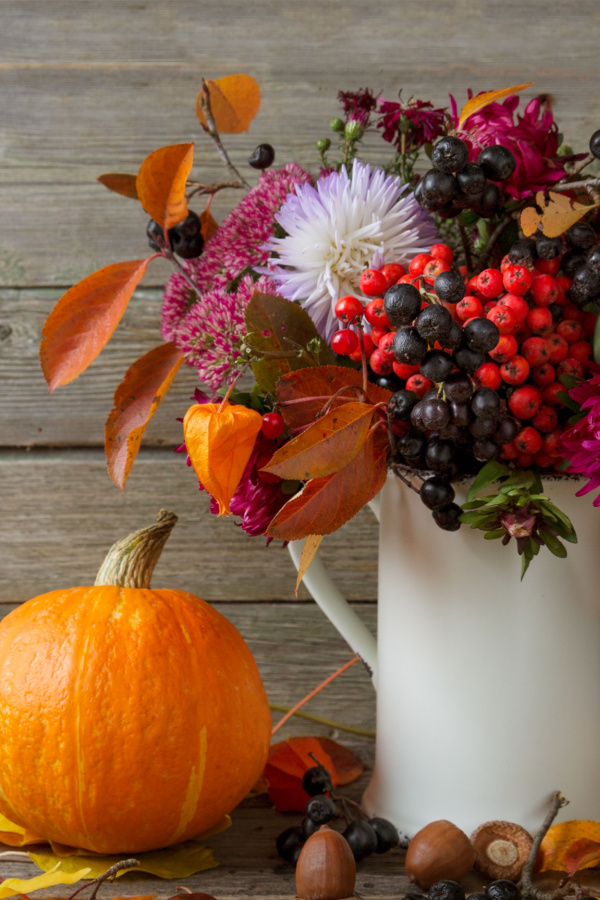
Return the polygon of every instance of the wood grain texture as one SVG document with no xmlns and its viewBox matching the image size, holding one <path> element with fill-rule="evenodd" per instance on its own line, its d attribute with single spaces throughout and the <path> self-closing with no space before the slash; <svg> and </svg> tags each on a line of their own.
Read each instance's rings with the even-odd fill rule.
<svg viewBox="0 0 600 900">
<path fill-rule="evenodd" d="M 209 513 L 206 495 L 198 491 L 195 477 L 181 456 L 168 451 L 141 451 L 123 493 L 109 481 L 102 451 L 3 452 L 0 456 L 0 494 L 3 500 L 3 515 L 0 521 L 3 564 L 0 570 L 0 600 L 19 602 L 52 589 L 92 583 L 103 558 L 114 541 L 154 520 L 161 507 L 173 510 L 181 519 L 156 569 L 153 583 L 189 590 L 208 600 L 294 600 L 295 570 L 280 541 L 265 549 L 264 539 L 248 536 L 230 520 L 216 517 Z M 365 508 L 341 531 L 323 540 L 321 553 L 348 599 L 354 600 L 374 600 L 376 593 L 377 526 L 371 512 Z"/>
</svg>

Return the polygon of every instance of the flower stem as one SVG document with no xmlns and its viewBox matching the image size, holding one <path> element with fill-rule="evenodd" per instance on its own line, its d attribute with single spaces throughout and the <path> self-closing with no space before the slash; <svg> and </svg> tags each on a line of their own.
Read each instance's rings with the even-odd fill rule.
<svg viewBox="0 0 600 900">
<path fill-rule="evenodd" d="M 376 732 L 372 730 L 360 728 L 335 721 L 300 710 L 296 710 L 293 714 L 301 718 L 339 730 L 354 734 L 375 739 Z M 269 703 L 269 707 L 273 710 L 287 713 L 291 711 L 290 707 L 281 704 L 273 703 Z M 22 855 L 27 856 L 27 854 Z"/>
<path fill-rule="evenodd" d="M 465 256 L 466 274 L 467 279 L 471 278 L 473 274 L 473 263 L 470 245 L 468 239 L 464 225 L 460 221 L 458 224 L 463 250 Z"/>
<path fill-rule="evenodd" d="M 341 674 L 357 662 L 361 657 L 356 656 L 347 662 L 326 679 L 286 713 L 278 723 L 272 728 L 272 735 L 276 734 L 285 723 L 304 705 L 315 696 Z"/>
</svg>

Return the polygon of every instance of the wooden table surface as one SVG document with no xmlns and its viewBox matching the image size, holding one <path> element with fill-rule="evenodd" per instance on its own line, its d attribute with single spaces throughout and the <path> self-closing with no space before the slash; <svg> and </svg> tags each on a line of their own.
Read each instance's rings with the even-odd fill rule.
<svg viewBox="0 0 600 900">
<path fill-rule="evenodd" d="M 434 0 L 426 5 L 397 0 L 331 2 L 276 0 L 0 0 L 0 381 L 3 389 L 0 443 L 1 548 L 0 613 L 46 590 L 91 582 L 107 548 L 115 539 L 153 520 L 161 506 L 174 510 L 181 519 L 157 568 L 154 583 L 191 590 L 216 604 L 239 628 L 255 653 L 271 702 L 291 705 L 352 655 L 303 590 L 294 598 L 294 574 L 285 550 L 248 537 L 231 523 L 213 518 L 182 458 L 171 451 L 182 440 L 179 422 L 197 381 L 192 370 L 182 371 L 150 427 L 124 493 L 108 480 L 102 448 L 103 425 L 114 391 L 129 364 L 159 342 L 160 291 L 168 270 L 158 265 L 147 276 L 105 352 L 78 381 L 48 397 L 37 359 L 41 325 L 58 297 L 77 280 L 105 264 L 146 253 L 145 216 L 138 205 L 108 192 L 94 179 L 105 171 L 135 172 L 146 155 L 160 145 L 195 140 L 197 168 L 208 181 L 220 177 L 219 161 L 195 121 L 194 102 L 202 76 L 216 78 L 239 71 L 251 73 L 261 84 L 263 105 L 249 132 L 227 140 L 234 161 L 242 166 L 255 145 L 266 140 L 275 146 L 278 164 L 293 159 L 316 170 L 318 162 L 314 146 L 338 111 L 336 91 L 368 85 L 394 100 L 398 91 L 444 104 L 450 91 L 462 102 L 467 92 L 535 81 L 524 97 L 540 92 L 554 95 L 556 116 L 567 139 L 580 151 L 598 126 L 600 6 L 596 0 L 529 0 Z M 223 866 L 185 882 L 194 888 L 228 896 L 292 897 L 294 890 L 291 870 L 276 859 L 272 839 L 288 822 L 258 799 L 242 806 L 230 831 L 212 841 Z M 347 595 L 375 627 L 377 524 L 365 509 L 341 533 L 325 540 L 322 551 Z M 374 695 L 366 672 L 356 665 L 309 705 L 311 713 L 374 729 Z M 405 891 L 400 851 L 362 863 L 357 888 L 364 896 L 399 895 Z M 350 743 L 372 762 L 373 744 L 297 718 L 285 729 L 288 734 L 326 733 Z M 104 893 L 172 893 L 171 886 L 129 875 Z M 0 876 L 35 870 L 3 857 Z M 219 196 L 213 207 L 218 218 L 227 211 L 227 197 Z M 387 156 L 387 144 L 372 144 L 374 161 Z"/>
</svg>

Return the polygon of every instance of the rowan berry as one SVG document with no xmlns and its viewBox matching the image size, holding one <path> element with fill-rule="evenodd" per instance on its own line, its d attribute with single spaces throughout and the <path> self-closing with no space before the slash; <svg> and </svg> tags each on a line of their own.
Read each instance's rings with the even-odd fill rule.
<svg viewBox="0 0 600 900">
<path fill-rule="evenodd" d="M 587 362 L 591 358 L 593 349 L 591 344 L 587 341 L 578 341 L 570 345 L 569 352 L 569 357 L 583 363 Z"/>
<path fill-rule="evenodd" d="M 362 302 L 358 298 L 348 295 L 339 299 L 335 305 L 334 310 L 336 317 L 345 324 L 350 324 L 362 317 L 364 310 Z"/>
<path fill-rule="evenodd" d="M 565 387 L 559 382 L 556 381 L 543 389 L 543 399 L 544 405 L 552 408 L 563 407 L 565 402 L 557 395 L 566 391 Z"/>
<path fill-rule="evenodd" d="M 273 412 L 267 412 L 262 417 L 261 431 L 266 438 L 273 439 L 279 438 L 283 433 L 285 429 L 285 422 L 283 418 L 279 413 Z"/>
<path fill-rule="evenodd" d="M 438 259 L 434 258 L 424 266 L 422 275 L 435 278 L 442 272 L 450 271 L 451 267 L 451 264 L 442 259 Z"/>
<path fill-rule="evenodd" d="M 516 465 L 521 468 L 530 468 L 533 463 L 533 457 L 531 454 L 521 453 L 517 450 Z"/>
<path fill-rule="evenodd" d="M 437 243 L 432 245 L 429 252 L 434 259 L 440 259 L 452 265 L 454 258 L 454 253 L 451 247 L 442 243 Z"/>
<path fill-rule="evenodd" d="M 516 323 L 524 322 L 529 311 L 529 306 L 526 300 L 521 296 L 515 294 L 507 293 L 501 296 L 498 300 L 498 305 L 507 306 L 514 312 Z"/>
<path fill-rule="evenodd" d="M 488 299 L 485 303 L 483 307 L 483 313 L 486 317 L 491 310 L 495 308 L 498 304 L 496 300 Z"/>
<path fill-rule="evenodd" d="M 473 378 L 477 381 L 480 386 L 497 390 L 500 386 L 502 382 L 502 378 L 500 368 L 496 363 L 490 362 L 486 362 L 473 373 Z"/>
<path fill-rule="evenodd" d="M 473 317 L 477 317 L 481 315 L 483 311 L 483 307 L 479 299 L 471 295 L 467 295 L 456 304 L 456 313 L 459 318 L 464 321 Z"/>
<path fill-rule="evenodd" d="M 393 348 L 393 344 L 395 333 L 391 331 L 384 334 L 378 344 L 378 351 L 386 356 L 391 362 L 394 358 Z"/>
<path fill-rule="evenodd" d="M 554 333 L 547 336 L 546 340 L 549 347 L 549 362 L 555 365 L 564 359 L 569 355 L 569 346 L 566 340 L 559 334 Z"/>
<path fill-rule="evenodd" d="M 543 441 L 541 434 L 532 426 L 525 426 L 519 433 L 515 439 L 514 444 L 519 452 L 534 455 L 542 449 Z"/>
<path fill-rule="evenodd" d="M 502 445 L 501 458 L 508 460 L 516 459 L 519 453 L 515 446 L 513 442 L 509 442 L 509 443 Z"/>
<path fill-rule="evenodd" d="M 500 270 L 502 274 L 509 268 L 513 265 L 508 254 L 506 254 L 503 258 L 500 265 Z"/>
<path fill-rule="evenodd" d="M 579 322 L 572 319 L 565 319 L 556 328 L 555 333 L 563 337 L 568 344 L 573 344 L 577 342 L 581 339 L 583 331 L 582 327 Z"/>
<path fill-rule="evenodd" d="M 501 335 L 495 348 L 489 352 L 489 356 L 497 363 L 503 363 L 509 360 L 516 355 L 518 348 L 518 344 L 513 335 L 505 334 L 506 335 Z"/>
<path fill-rule="evenodd" d="M 427 263 L 431 261 L 432 259 L 431 255 L 426 253 L 419 253 L 409 262 L 409 274 L 413 277 L 421 275 Z"/>
<path fill-rule="evenodd" d="M 530 366 L 526 359 L 520 355 L 516 355 L 508 361 L 503 363 L 500 367 L 501 378 L 508 384 L 513 385 L 523 384 L 526 380 L 530 371 Z"/>
<path fill-rule="evenodd" d="M 371 331 L 370 335 L 373 342 L 374 346 L 378 346 L 380 341 L 384 335 L 390 333 L 390 329 L 384 326 L 374 326 Z"/>
<path fill-rule="evenodd" d="M 557 367 L 557 373 L 559 380 L 562 375 L 568 375 L 583 379 L 584 371 L 582 363 L 578 360 L 570 357 L 568 357 L 560 362 Z"/>
<path fill-rule="evenodd" d="M 530 289 L 533 300 L 536 305 L 542 307 L 546 307 L 554 303 L 559 295 L 559 290 L 555 280 L 551 275 L 545 274 L 534 277 Z"/>
<path fill-rule="evenodd" d="M 367 333 L 363 333 L 362 338 L 362 346 L 366 359 L 369 360 L 375 348 L 375 345 L 371 335 Z M 362 359 L 362 354 L 360 346 L 353 352 L 348 355 L 350 359 L 356 362 L 360 362 Z"/>
<path fill-rule="evenodd" d="M 331 347 L 336 354 L 340 355 L 348 355 L 359 349 L 359 342 L 358 335 L 350 329 L 341 329 L 334 334 L 331 340 Z"/>
<path fill-rule="evenodd" d="M 521 353 L 529 363 L 531 367 L 538 367 L 549 361 L 550 355 L 550 351 L 548 342 L 546 338 L 533 336 L 524 341 L 521 346 Z"/>
<path fill-rule="evenodd" d="M 387 282 L 385 276 L 378 270 L 370 268 L 362 272 L 359 281 L 360 290 L 368 297 L 375 297 L 384 293 L 387 288 Z"/>
<path fill-rule="evenodd" d="M 549 468 L 553 465 L 556 460 L 556 457 L 552 457 L 547 453 L 545 452 L 542 446 L 542 450 L 536 454 L 533 459 L 533 463 L 538 467 L 542 469 Z"/>
<path fill-rule="evenodd" d="M 477 289 L 481 295 L 488 299 L 493 299 L 498 297 L 503 291 L 503 282 L 502 273 L 498 270 L 494 268 L 490 268 L 482 271 L 477 277 Z"/>
<path fill-rule="evenodd" d="M 553 319 L 552 314 L 547 307 L 539 306 L 529 310 L 526 319 L 526 324 L 534 335 L 545 335 L 550 334 L 553 328 Z"/>
<path fill-rule="evenodd" d="M 386 280 L 386 285 L 388 288 L 397 282 L 403 276 L 407 274 L 406 268 L 398 263 L 389 263 L 382 266 L 380 270 L 379 270 Z"/>
<path fill-rule="evenodd" d="M 379 348 L 376 348 L 371 355 L 369 360 L 369 364 L 372 371 L 379 375 L 389 375 L 392 371 L 392 360 L 389 353 L 383 351 Z"/>
<path fill-rule="evenodd" d="M 420 366 L 419 364 L 413 365 L 397 362 L 399 361 L 394 361 L 392 365 L 394 373 L 401 379 L 409 379 L 413 375 L 419 373 Z"/>
<path fill-rule="evenodd" d="M 502 334 L 509 334 L 513 329 L 516 323 L 515 317 L 510 307 L 497 304 L 496 306 L 487 313 L 486 317 L 496 325 L 501 335 Z"/>
<path fill-rule="evenodd" d="M 467 280 L 465 287 L 466 287 L 466 295 L 472 295 L 478 293 L 477 282 L 477 276 L 474 276 Z"/>
<path fill-rule="evenodd" d="M 539 431 L 543 433 L 550 432 L 556 427 L 558 420 L 558 415 L 555 409 L 547 405 L 542 405 L 532 420 L 533 426 Z"/>
<path fill-rule="evenodd" d="M 433 382 L 418 372 L 408 377 L 406 383 L 406 389 L 411 390 L 418 395 L 419 399 L 422 399 L 427 392 L 433 387 Z"/>
<path fill-rule="evenodd" d="M 564 275 L 558 275 L 555 280 L 558 288 L 560 291 L 566 294 L 568 291 L 572 283 L 572 279 Z"/>
<path fill-rule="evenodd" d="M 531 381 L 539 387 L 545 387 L 553 383 L 556 379 L 556 371 L 554 366 L 549 363 L 546 363 L 531 370 Z"/>
<path fill-rule="evenodd" d="M 369 324 L 375 327 L 390 327 L 391 323 L 385 311 L 383 297 L 378 297 L 369 302 L 364 309 L 364 314 Z"/>
<path fill-rule="evenodd" d="M 506 290 L 511 293 L 519 295 L 523 295 L 528 291 L 531 286 L 533 279 L 531 272 L 523 266 L 511 265 L 505 271 L 503 275 L 503 283 Z"/>
<path fill-rule="evenodd" d="M 542 274 L 554 276 L 557 274 L 560 269 L 560 257 L 556 257 L 551 259 L 546 259 L 538 258 L 534 265 L 534 269 L 538 272 Z"/>
<path fill-rule="evenodd" d="M 555 458 L 561 456 L 561 449 L 560 451 L 562 431 L 558 429 L 546 434 L 543 439 L 543 451 L 551 457 Z"/>
<path fill-rule="evenodd" d="M 511 395 L 508 401 L 508 405 L 511 413 L 520 419 L 528 419 L 533 417 L 538 411 L 542 404 L 542 395 L 539 389 L 531 385 L 523 385 L 515 390 Z"/>
</svg>

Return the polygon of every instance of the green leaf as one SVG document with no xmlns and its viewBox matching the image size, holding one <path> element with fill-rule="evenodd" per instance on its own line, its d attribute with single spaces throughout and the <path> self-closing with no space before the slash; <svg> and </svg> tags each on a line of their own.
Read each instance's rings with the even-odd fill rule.
<svg viewBox="0 0 600 900">
<path fill-rule="evenodd" d="M 555 518 L 561 521 L 570 532 L 575 533 L 574 527 L 568 516 L 564 513 L 554 504 L 548 498 L 544 498 L 544 501 L 539 505 L 546 511 Z"/>
<path fill-rule="evenodd" d="M 483 511 L 472 511 L 463 513 L 460 517 L 460 522 L 467 524 L 472 524 L 479 523 L 491 517 Z"/>
<path fill-rule="evenodd" d="M 290 352 L 291 356 L 284 358 L 265 357 L 251 363 L 258 389 L 263 393 L 274 392 L 278 379 L 289 372 L 311 366 L 332 364 L 336 361 L 333 352 L 324 343 L 318 354 L 318 360 L 307 348 L 310 343 L 321 339 L 312 320 L 306 311 L 298 304 L 278 296 L 254 291 L 246 310 L 245 322 L 248 333 L 246 342 L 250 348 L 258 351 L 275 353 Z"/>
<path fill-rule="evenodd" d="M 490 484 L 509 473 L 508 467 L 496 460 L 492 460 L 482 467 L 470 488 L 467 497 L 467 501 L 471 501 L 477 493 Z"/>
<path fill-rule="evenodd" d="M 598 363 L 600 362 L 600 315 L 596 320 L 596 321 L 593 339 L 593 357 L 595 362 Z"/>
<path fill-rule="evenodd" d="M 485 505 L 485 500 L 473 500 L 462 504 L 462 510 L 470 510 L 477 509 Z"/>
<path fill-rule="evenodd" d="M 498 528 L 493 530 L 486 533 L 484 537 L 489 540 L 500 538 L 505 536 L 506 532 L 504 528 Z"/>
<path fill-rule="evenodd" d="M 564 385 L 569 390 L 576 386 L 582 379 L 576 376 L 565 373 L 559 376 L 560 383 Z"/>
<path fill-rule="evenodd" d="M 551 533 L 543 529 L 539 529 L 539 533 L 545 544 L 550 551 L 554 555 L 560 558 L 564 558 L 567 557 L 567 551 L 563 544 Z"/>
<path fill-rule="evenodd" d="M 524 552 L 521 558 L 521 573 L 520 580 L 522 581 L 532 559 L 528 558 Z"/>
</svg>

